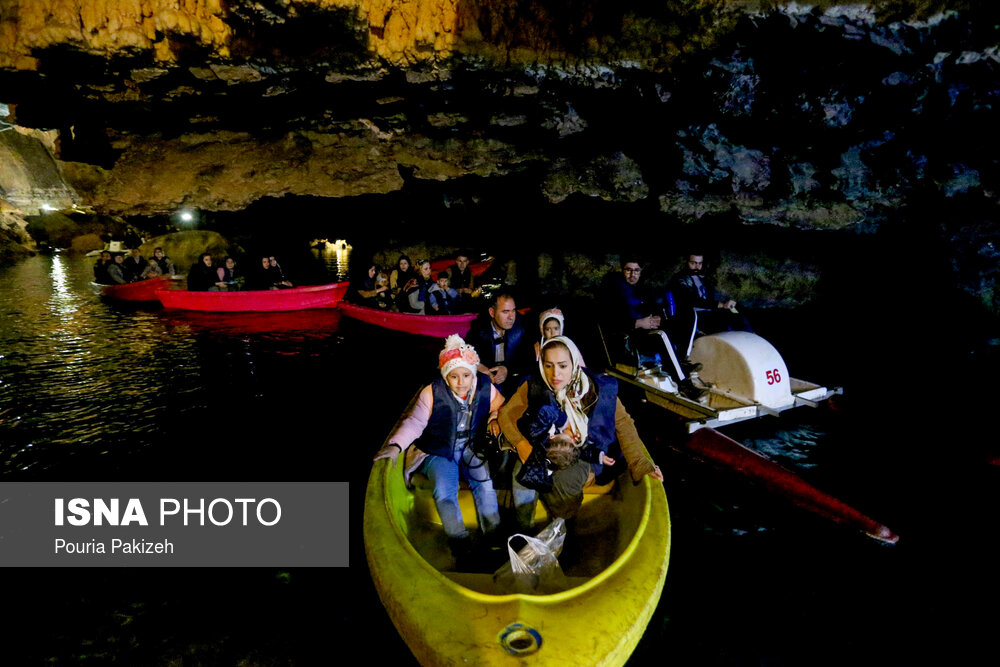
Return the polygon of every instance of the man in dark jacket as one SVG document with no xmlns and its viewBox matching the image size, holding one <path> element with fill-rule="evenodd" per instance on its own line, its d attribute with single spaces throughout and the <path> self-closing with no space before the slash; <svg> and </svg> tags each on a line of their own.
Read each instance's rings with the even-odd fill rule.
<svg viewBox="0 0 1000 667">
<path fill-rule="evenodd" d="M 148 264 L 147 260 L 141 256 L 139 248 L 135 247 L 130 249 L 130 253 L 128 257 L 124 258 L 123 263 L 123 271 L 128 282 L 133 282 L 139 280 Z"/>
<path fill-rule="evenodd" d="M 669 317 L 663 310 L 663 305 L 654 298 L 652 291 L 641 280 L 642 266 L 637 258 L 627 256 L 622 260 L 621 273 L 609 276 L 602 298 L 603 326 L 610 350 L 618 346 L 620 341 L 638 351 L 641 363 L 644 357 L 642 347 L 649 337 L 634 335 L 658 330 L 666 334 L 668 349 L 664 351 L 670 359 L 661 359 L 662 367 L 673 375 L 683 393 L 690 398 L 696 399 L 704 394 L 704 390 L 693 385 L 687 374 L 700 370 L 700 365 L 691 362 L 688 358 L 693 340 L 696 324 L 694 310 L 684 309 Z"/>
<path fill-rule="evenodd" d="M 482 317 L 474 321 L 466 339 L 476 350 L 480 357 L 479 371 L 487 374 L 504 396 L 509 396 L 517 387 L 524 376 L 533 372 L 535 367 L 533 342 L 530 338 L 524 325 L 518 317 L 514 297 L 506 292 L 500 291 L 491 300 L 487 318 Z"/>
<path fill-rule="evenodd" d="M 736 311 L 736 301 L 722 297 L 716 293 L 711 282 L 705 276 L 704 256 L 700 254 L 690 254 L 683 269 L 673 276 L 668 286 L 665 308 L 677 313 L 692 309 L 697 313 L 698 329 L 706 334 L 730 330 L 753 331 L 745 317 Z"/>
</svg>

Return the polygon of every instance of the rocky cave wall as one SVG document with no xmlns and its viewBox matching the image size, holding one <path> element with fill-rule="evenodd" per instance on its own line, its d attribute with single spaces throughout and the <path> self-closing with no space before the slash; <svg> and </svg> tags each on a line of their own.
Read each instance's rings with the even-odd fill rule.
<svg viewBox="0 0 1000 667">
<path fill-rule="evenodd" d="M 705 227 L 720 220 L 814 231 L 874 232 L 909 210 L 941 212 L 935 231 L 954 254 L 956 280 L 996 313 L 998 153 L 995 149 L 999 11 L 983 3 L 943 2 L 794 3 L 702 1 L 643 3 L 520 1 L 472 3 L 447 0 L 15 0 L 0 4 L 0 90 L 12 124 L 58 132 L 51 148 L 73 201 L 114 217 L 167 216 L 182 205 L 208 211 L 241 211 L 269 198 L 389 196 L 416 182 L 440 183 L 443 204 L 459 199 L 475 215 L 479 188 L 514 183 L 511 196 L 559 215 L 561 207 L 587 199 L 615 205 L 613 215 L 654 228 Z M 811 276 L 818 269 L 803 257 L 756 257 L 771 273 L 753 289 L 768 291 L 790 275 Z M 733 277 L 741 271 L 735 248 L 722 248 L 724 262 Z M 12 207 L 9 169 L 0 160 L 0 187 Z M 526 216 L 521 229 L 511 220 L 512 233 L 531 233 L 538 216 Z"/>
</svg>

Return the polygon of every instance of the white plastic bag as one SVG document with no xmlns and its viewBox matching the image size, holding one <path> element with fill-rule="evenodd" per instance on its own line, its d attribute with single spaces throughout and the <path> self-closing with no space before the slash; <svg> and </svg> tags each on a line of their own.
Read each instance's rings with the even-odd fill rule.
<svg viewBox="0 0 1000 667">
<path fill-rule="evenodd" d="M 565 519 L 557 518 L 545 527 L 536 537 L 520 534 L 512 535 L 508 540 L 509 561 L 494 573 L 494 581 L 502 591 L 527 593 L 552 592 L 565 589 L 565 578 L 557 558 L 561 552 L 566 536 Z M 516 537 L 522 537 L 527 543 L 516 553 L 509 542 Z"/>
</svg>

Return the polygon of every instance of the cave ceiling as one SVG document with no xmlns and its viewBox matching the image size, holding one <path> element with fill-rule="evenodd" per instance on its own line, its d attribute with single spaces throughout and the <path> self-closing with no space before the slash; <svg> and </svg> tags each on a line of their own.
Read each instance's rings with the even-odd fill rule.
<svg viewBox="0 0 1000 667">
<path fill-rule="evenodd" d="M 980 134 L 995 122 L 998 10 L 953 2 L 788 3 L 717 1 L 636 2 L 392 0 L 3 0 L 0 4 L 0 101 L 8 106 L 3 125 L 52 131 L 51 150 L 80 203 L 112 215 L 149 217 L 188 206 L 217 211 L 238 211 L 264 198 L 290 195 L 341 197 L 398 192 L 408 180 L 447 182 L 520 176 L 518 183 L 552 204 L 577 195 L 640 206 L 686 220 L 733 210 L 742 220 L 831 229 L 863 224 L 920 187 L 948 195 L 995 192 L 997 154 Z"/>
</svg>

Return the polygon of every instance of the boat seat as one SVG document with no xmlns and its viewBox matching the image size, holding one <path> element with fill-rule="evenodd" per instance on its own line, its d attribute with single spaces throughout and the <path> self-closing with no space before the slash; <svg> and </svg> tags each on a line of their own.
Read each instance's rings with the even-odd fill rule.
<svg viewBox="0 0 1000 667">
<path fill-rule="evenodd" d="M 433 497 L 433 486 L 427 476 L 422 473 L 414 473 L 411 478 L 414 501 L 414 513 L 425 522 L 441 526 L 441 521 L 436 508 Z M 459 507 L 466 527 L 471 530 L 477 527 L 477 516 L 473 498 L 467 483 L 463 480 L 460 484 L 459 499 Z M 610 494 L 615 488 L 615 481 L 603 485 L 591 484 L 584 487 L 584 493 L 583 504 L 585 505 L 603 496 Z M 542 502 L 537 502 L 534 520 L 537 525 L 543 525 L 548 522 L 548 515 Z M 497 490 L 501 508 L 505 506 L 504 497 L 509 495 L 509 490 Z"/>
</svg>

